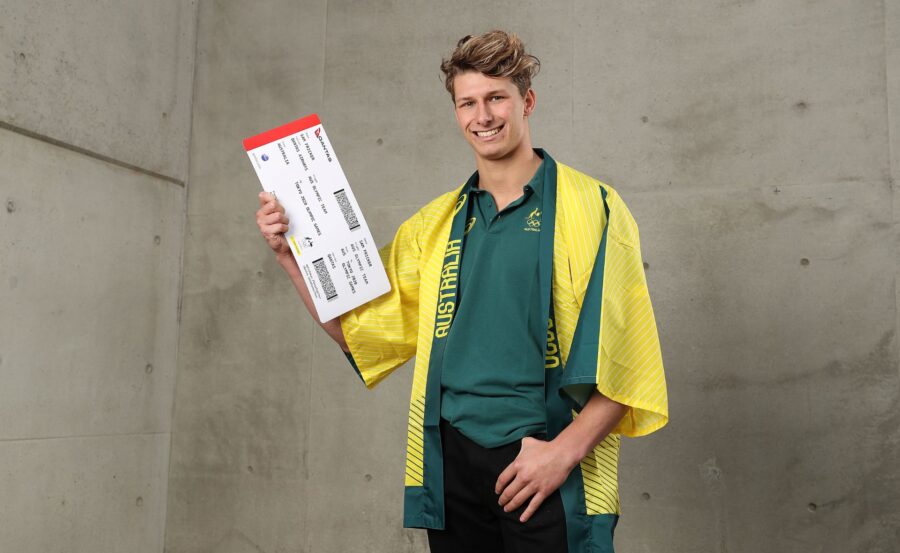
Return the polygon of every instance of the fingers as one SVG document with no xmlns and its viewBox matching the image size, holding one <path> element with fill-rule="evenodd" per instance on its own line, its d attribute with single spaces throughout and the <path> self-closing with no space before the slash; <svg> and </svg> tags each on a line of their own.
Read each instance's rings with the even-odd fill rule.
<svg viewBox="0 0 900 553">
<path fill-rule="evenodd" d="M 515 466 L 515 462 L 508 465 L 500 474 L 495 485 L 495 494 L 501 494 L 506 487 L 514 478 L 517 472 Z"/>
<path fill-rule="evenodd" d="M 503 507 L 504 512 L 511 512 L 517 509 L 521 506 L 531 497 L 536 494 L 534 488 L 531 486 L 522 484 L 518 486 L 518 490 L 507 503 L 500 503 Z M 509 487 L 516 486 L 516 480 L 515 482 Z"/>
<path fill-rule="evenodd" d="M 523 523 L 527 522 L 540 506 L 545 498 L 545 496 L 541 492 L 537 492 L 532 498 L 528 506 L 521 516 L 520 515 L 519 521 Z"/>
<path fill-rule="evenodd" d="M 290 247 L 284 235 L 289 229 L 289 221 L 283 208 L 271 192 L 260 192 L 258 196 L 260 207 L 256 213 L 256 223 L 268 246 L 279 256 L 290 252 Z"/>
<path fill-rule="evenodd" d="M 279 224 L 260 226 L 260 230 L 263 235 L 268 239 L 285 233 L 288 229 L 288 225 L 279 223 Z"/>
<path fill-rule="evenodd" d="M 277 199 L 273 193 L 266 191 L 261 191 L 258 195 L 260 206 L 273 202 L 277 203 Z"/>
<path fill-rule="evenodd" d="M 526 483 L 524 479 L 517 477 L 503 489 L 503 491 L 498 501 L 499 505 L 504 506 L 504 510 L 506 511 L 513 510 L 507 508 L 510 502 L 515 499 L 522 490 L 526 487 Z"/>
<path fill-rule="evenodd" d="M 269 238 L 275 235 L 284 233 L 288 230 L 289 220 L 282 210 L 277 210 L 266 209 L 267 207 L 271 208 L 273 204 L 269 202 L 257 212 L 257 224 L 262 234 Z"/>
<path fill-rule="evenodd" d="M 286 215 L 283 212 L 277 211 L 263 215 L 258 219 L 261 224 L 273 225 L 279 223 L 287 225 L 289 221 Z"/>
<path fill-rule="evenodd" d="M 284 209 L 275 197 L 274 195 L 268 192 L 260 192 L 258 196 L 260 208 L 259 213 L 263 213 L 265 214 L 277 211 L 284 213 Z"/>
</svg>

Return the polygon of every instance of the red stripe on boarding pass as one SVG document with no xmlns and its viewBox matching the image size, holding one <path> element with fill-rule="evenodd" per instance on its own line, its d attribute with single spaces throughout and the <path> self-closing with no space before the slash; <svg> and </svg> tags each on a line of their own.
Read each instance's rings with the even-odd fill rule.
<svg viewBox="0 0 900 553">
<path fill-rule="evenodd" d="M 255 136 L 244 139 L 243 144 L 246 151 L 249 151 L 307 129 L 320 124 L 317 114 L 312 114 L 262 133 Z"/>
</svg>

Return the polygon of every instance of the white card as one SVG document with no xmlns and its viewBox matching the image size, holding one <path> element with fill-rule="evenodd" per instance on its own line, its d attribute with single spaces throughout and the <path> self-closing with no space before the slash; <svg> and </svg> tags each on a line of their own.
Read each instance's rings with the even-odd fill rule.
<svg viewBox="0 0 900 553">
<path fill-rule="evenodd" d="M 313 114 L 245 140 L 244 145 L 264 190 L 274 193 L 283 207 L 289 220 L 289 229 L 285 234 L 322 322 L 328 321 L 389 291 L 390 285 L 379 254 L 366 222 L 317 115 Z"/>
</svg>

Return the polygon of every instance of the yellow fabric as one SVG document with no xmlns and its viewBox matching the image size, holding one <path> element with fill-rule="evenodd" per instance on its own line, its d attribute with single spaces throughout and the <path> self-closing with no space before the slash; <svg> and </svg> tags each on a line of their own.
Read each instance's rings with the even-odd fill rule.
<svg viewBox="0 0 900 553">
<path fill-rule="evenodd" d="M 583 459 L 580 464 L 585 495 L 585 506 L 587 515 L 600 514 L 620 514 L 620 505 L 617 484 L 617 474 L 620 440 L 620 436 L 616 434 L 610 434 Z"/>
<path fill-rule="evenodd" d="M 609 186 L 557 162 L 557 198 L 555 220 L 552 291 L 561 359 L 566 362 L 604 229 L 609 224 L 604 275 L 600 345 L 597 363 L 596 388 L 604 395 L 630 407 L 613 435 L 642 436 L 664 426 L 668 418 L 666 387 L 655 322 L 643 272 L 637 226 L 618 194 Z M 436 198 L 400 226 L 393 241 L 379 251 L 393 289 L 387 294 L 341 316 L 341 325 L 348 345 L 366 385 L 371 388 L 416 354 L 409 413 L 406 486 L 423 486 L 423 420 L 426 386 L 442 263 L 460 188 Z M 603 441 L 582 464 L 583 474 L 592 475 L 606 490 L 603 500 L 592 506 L 591 512 L 619 512 L 614 471 L 591 470 L 591 461 L 601 454 L 616 461 L 619 443 L 617 436 Z M 600 187 L 606 190 L 611 219 L 607 223 Z"/>
<path fill-rule="evenodd" d="M 562 360 L 567 361 L 578 317 L 593 269 L 604 226 L 608 225 L 601 318 L 600 353 L 597 360 L 597 388 L 603 395 L 631 407 L 612 433 L 633 437 L 649 434 L 665 425 L 668 419 L 667 393 L 657 329 L 643 269 L 637 225 L 622 199 L 613 188 L 564 165 L 558 164 L 558 184 L 553 291 Z M 607 222 L 600 186 L 605 188 L 611 218 Z M 560 267 L 571 269 L 568 277 Z"/>
<path fill-rule="evenodd" d="M 436 198 L 400 226 L 393 241 L 379 251 L 393 289 L 389 293 L 341 316 L 341 323 L 345 339 L 367 387 L 371 388 L 394 370 L 416 355 L 409 411 L 405 486 L 422 486 L 424 473 L 423 454 L 424 407 L 427 378 L 435 320 L 435 308 L 438 298 L 438 286 L 442 263 L 459 192 L 455 190 Z"/>
</svg>

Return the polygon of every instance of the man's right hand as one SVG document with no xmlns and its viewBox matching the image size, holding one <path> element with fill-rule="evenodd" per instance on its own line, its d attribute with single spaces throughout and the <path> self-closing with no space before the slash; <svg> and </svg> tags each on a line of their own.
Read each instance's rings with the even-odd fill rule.
<svg viewBox="0 0 900 553">
<path fill-rule="evenodd" d="M 290 247 L 284 235 L 288 228 L 288 219 L 283 208 L 272 193 L 266 192 L 259 192 L 259 199 L 260 207 L 256 214 L 256 220 L 260 231 L 269 246 L 279 258 L 291 255 Z"/>
<path fill-rule="evenodd" d="M 260 208 L 257 212 L 257 224 L 261 233 L 269 246 L 275 253 L 279 263 L 287 273 L 309 312 L 314 319 L 345 352 L 350 352 L 349 347 L 344 338 L 339 318 L 335 318 L 329 321 L 321 322 L 317 314 L 312 297 L 304 282 L 299 268 L 284 234 L 288 229 L 288 219 L 283 208 L 272 193 L 260 192 L 259 197 Z"/>
</svg>

